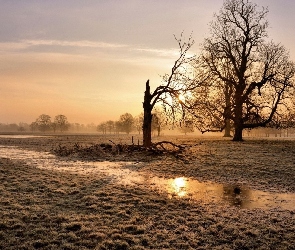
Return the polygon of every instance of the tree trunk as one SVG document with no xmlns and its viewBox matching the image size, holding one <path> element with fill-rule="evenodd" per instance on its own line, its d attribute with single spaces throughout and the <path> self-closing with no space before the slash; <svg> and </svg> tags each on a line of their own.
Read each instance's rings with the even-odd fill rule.
<svg viewBox="0 0 295 250">
<path fill-rule="evenodd" d="M 157 136 L 159 137 L 161 133 L 161 128 L 160 124 L 157 128 Z"/>
<path fill-rule="evenodd" d="M 225 122 L 225 130 L 224 137 L 232 137 L 230 132 L 231 132 L 230 120 L 228 119 L 226 119 Z"/>
<path fill-rule="evenodd" d="M 235 126 L 235 130 L 234 134 L 233 141 L 243 141 L 243 133 L 242 135 L 243 129 L 243 124 L 239 124 Z"/>
<path fill-rule="evenodd" d="M 149 79 L 146 83 L 146 89 L 144 94 L 144 98 L 143 107 L 144 111 L 143 130 L 143 146 L 146 147 L 150 147 L 151 145 L 151 133 L 152 115 L 152 106 L 151 104 L 152 96 L 150 92 Z"/>
<path fill-rule="evenodd" d="M 237 107 L 236 113 L 236 117 L 234 121 L 234 125 L 235 129 L 234 134 L 233 141 L 243 141 L 243 126 L 242 111 L 242 107 L 238 108 Z"/>
<path fill-rule="evenodd" d="M 233 141 L 243 141 L 243 104 L 241 96 L 242 96 L 242 90 L 238 90 L 240 91 L 236 91 L 236 94 L 235 99 L 236 99 L 234 112 L 235 114 L 234 125 L 235 129 L 234 134 Z"/>
<path fill-rule="evenodd" d="M 231 109 L 231 102 L 232 88 L 230 84 L 226 83 L 225 86 L 225 90 L 224 90 L 226 106 L 224 111 L 225 119 L 225 130 L 224 137 L 231 137 L 230 131 L 231 129 L 230 121 Z"/>
</svg>

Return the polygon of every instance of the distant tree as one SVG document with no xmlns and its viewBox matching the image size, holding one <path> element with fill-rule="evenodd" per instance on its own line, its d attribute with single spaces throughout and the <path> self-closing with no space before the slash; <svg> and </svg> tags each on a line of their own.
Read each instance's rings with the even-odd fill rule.
<svg viewBox="0 0 295 250">
<path fill-rule="evenodd" d="M 71 131 L 72 130 L 74 130 L 76 132 L 80 132 L 84 130 L 84 124 L 77 123 L 74 123 L 70 124 Z"/>
<path fill-rule="evenodd" d="M 35 120 L 35 122 L 32 122 L 29 126 L 31 131 L 34 132 L 38 130 L 38 124 Z"/>
<path fill-rule="evenodd" d="M 21 126 L 19 126 L 18 130 L 19 132 L 23 132 L 26 131 L 25 127 Z"/>
<path fill-rule="evenodd" d="M 21 121 L 18 125 L 19 129 L 18 127 L 18 131 L 23 132 L 29 130 L 29 124 L 22 122 Z"/>
<path fill-rule="evenodd" d="M 114 127 L 115 125 L 115 130 L 116 134 L 119 134 L 122 130 L 122 125 L 120 121 L 115 121 Z"/>
<path fill-rule="evenodd" d="M 197 109 L 196 113 L 197 121 L 209 126 L 203 126 L 204 132 L 218 126 L 221 130 L 228 126 L 228 132 L 232 122 L 234 129 L 233 141 L 243 141 L 243 129 L 250 129 L 258 127 L 264 127 L 282 116 L 293 97 L 294 88 L 293 83 L 295 70 L 294 63 L 290 60 L 288 52 L 282 45 L 272 42 L 266 42 L 268 22 L 266 18 L 268 10 L 264 8 L 259 9 L 257 5 L 247 0 L 225 0 L 219 14 L 216 14 L 210 26 L 211 36 L 206 39 L 202 47 L 202 52 L 195 67 L 207 73 L 210 80 L 204 93 L 199 93 L 196 98 Z"/>
<path fill-rule="evenodd" d="M 152 114 L 152 131 L 157 131 L 157 136 L 160 136 L 161 134 L 162 128 L 163 130 L 166 126 L 168 120 L 164 112 L 159 110 L 160 109 L 155 109 L 155 110 Z"/>
<path fill-rule="evenodd" d="M 8 127 L 8 131 L 15 132 L 19 130 L 19 126 L 17 124 L 13 123 L 11 124 L 9 124 Z"/>
<path fill-rule="evenodd" d="M 134 126 L 137 132 L 140 134 L 142 130 L 143 124 L 143 113 L 139 114 L 138 116 L 134 117 Z"/>
<path fill-rule="evenodd" d="M 56 130 L 57 129 L 61 132 L 67 131 L 69 129 L 70 125 L 68 121 L 66 116 L 61 114 L 56 116 L 55 116 L 53 125 L 54 124 L 56 126 Z"/>
<path fill-rule="evenodd" d="M 193 133 L 194 131 L 194 125 L 193 121 L 189 120 L 187 120 L 182 123 L 184 124 L 181 124 L 180 129 L 179 127 L 180 132 L 185 134 L 186 135 L 188 133 Z"/>
<path fill-rule="evenodd" d="M 15 132 L 19 131 L 19 126 L 17 124 L 13 123 L 11 124 L 0 124 L 0 131 L 7 132 Z"/>
<path fill-rule="evenodd" d="M 89 123 L 91 124 L 87 124 L 86 127 L 87 131 L 89 132 L 93 132 L 97 131 L 97 126 L 93 123 Z"/>
<path fill-rule="evenodd" d="M 122 132 L 126 132 L 128 134 L 133 130 L 134 120 L 133 116 L 129 113 L 124 113 L 126 114 L 121 115 L 119 120 L 121 127 Z"/>
<path fill-rule="evenodd" d="M 51 117 L 49 115 L 43 114 L 41 115 L 37 118 L 36 122 L 35 122 L 38 128 L 41 132 L 45 132 L 50 130 L 51 128 Z"/>
<path fill-rule="evenodd" d="M 57 123 L 55 123 L 55 121 L 51 123 L 51 129 L 52 127 L 54 134 L 56 132 L 57 128 Z"/>
<path fill-rule="evenodd" d="M 113 131 L 114 133 L 115 127 L 115 122 L 111 120 L 108 120 L 106 123 L 106 129 L 109 131 L 110 135 Z"/>
<path fill-rule="evenodd" d="M 101 133 L 106 134 L 107 128 L 107 126 L 105 122 L 103 122 L 97 125 L 97 131 L 99 132 L 103 132 Z"/>
</svg>

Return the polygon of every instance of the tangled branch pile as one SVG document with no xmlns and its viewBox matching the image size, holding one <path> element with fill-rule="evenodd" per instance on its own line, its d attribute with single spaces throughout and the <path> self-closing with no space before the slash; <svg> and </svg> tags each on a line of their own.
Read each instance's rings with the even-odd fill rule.
<svg viewBox="0 0 295 250">
<path fill-rule="evenodd" d="M 72 157 L 87 160 L 101 160 L 99 161 L 108 160 L 114 161 L 118 160 L 123 161 L 125 160 L 146 161 L 152 160 L 154 157 L 163 156 L 173 156 L 176 158 L 182 158 L 182 153 L 185 147 L 178 145 L 168 141 L 165 141 L 154 143 L 151 147 L 147 148 L 140 145 L 130 144 L 132 145 L 122 144 L 117 144 L 110 140 L 111 143 L 104 143 L 84 146 L 77 143 L 73 145 L 62 145 L 60 144 L 56 147 L 51 150 L 56 155 L 62 157 Z"/>
</svg>

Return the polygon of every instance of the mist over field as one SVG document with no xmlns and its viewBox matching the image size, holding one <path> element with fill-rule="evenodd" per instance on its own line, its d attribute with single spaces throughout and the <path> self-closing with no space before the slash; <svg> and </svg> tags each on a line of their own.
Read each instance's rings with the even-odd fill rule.
<svg viewBox="0 0 295 250">
<path fill-rule="evenodd" d="M 101 250 L 184 249 L 294 249 L 295 241 L 295 55 L 294 16 L 295 2 L 268 0 L 233 0 L 133 1 L 75 1 L 27 1 L 1 1 L 0 16 L 0 207 L 0 249 L 97 249 Z"/>
<path fill-rule="evenodd" d="M 215 138 L 201 138 L 193 136 L 160 137 L 186 147 L 180 152 L 176 149 L 170 152 L 141 151 L 135 147 L 120 147 L 125 143 L 130 145 L 130 137 L 122 135 L 67 135 L 38 137 L 34 136 L 0 136 L 1 188 L 1 248 L 23 248 L 118 249 L 182 249 L 229 248 L 247 248 L 251 249 L 264 248 L 292 249 L 295 240 L 294 209 L 294 146 L 295 141 L 290 139 L 280 140 L 274 137 L 269 139 L 249 139 L 242 144 L 234 144 L 229 139 Z"/>
</svg>

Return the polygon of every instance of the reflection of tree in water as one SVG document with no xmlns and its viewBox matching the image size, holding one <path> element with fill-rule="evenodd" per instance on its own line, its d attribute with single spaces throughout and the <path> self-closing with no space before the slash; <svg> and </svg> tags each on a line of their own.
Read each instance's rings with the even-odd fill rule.
<svg viewBox="0 0 295 250">
<path fill-rule="evenodd" d="M 249 205 L 250 199 L 251 191 L 241 187 L 242 186 L 233 186 L 229 185 L 227 186 L 223 186 L 223 200 L 224 200 L 230 203 L 230 205 L 238 206 L 241 208 L 247 207 L 248 203 Z"/>
</svg>

